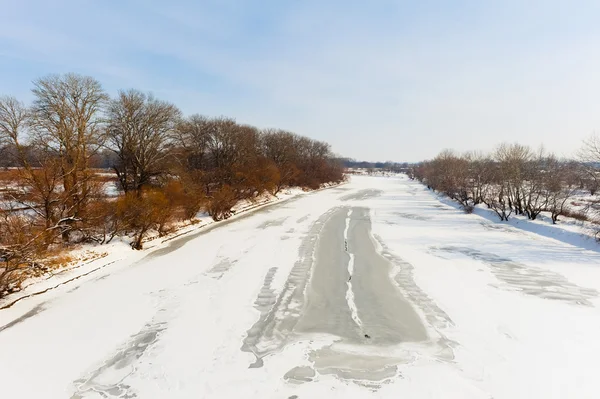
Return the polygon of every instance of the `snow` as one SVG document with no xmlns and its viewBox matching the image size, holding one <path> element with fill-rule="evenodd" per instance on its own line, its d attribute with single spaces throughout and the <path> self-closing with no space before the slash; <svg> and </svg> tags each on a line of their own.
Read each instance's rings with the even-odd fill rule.
<svg viewBox="0 0 600 399">
<path fill-rule="evenodd" d="M 300 195 L 291 191 L 284 203 L 255 210 L 169 240 L 154 240 L 147 251 L 131 251 L 120 241 L 106 249 L 108 256 L 52 279 L 50 286 L 111 261 L 111 265 L 0 311 L 0 372 L 3 396 L 14 398 L 98 398 L 102 397 L 177 398 L 357 398 L 597 398 L 600 391 L 598 372 L 600 317 L 600 255 L 596 243 L 578 234 L 572 225 L 561 233 L 561 226 L 551 226 L 547 220 L 525 223 L 519 219 L 501 223 L 491 219 L 484 208 L 468 215 L 405 176 L 387 177 L 354 176 L 347 185 Z M 294 332 L 285 336 L 290 314 L 304 310 L 302 303 L 283 307 L 274 302 L 294 293 L 290 288 L 290 280 L 311 256 L 310 246 L 324 242 L 320 226 L 329 223 L 326 215 L 342 207 L 348 218 L 356 217 L 358 209 L 368 208 L 374 243 L 379 253 L 392 264 L 390 277 L 420 317 L 427 331 L 427 340 L 389 345 L 348 343 L 331 334 Z M 340 361 L 357 362 L 359 368 L 380 362 L 397 366 L 394 377 L 375 383 L 327 372 L 319 363 Z M 259 345 L 269 353 L 259 366 L 255 354 L 241 349 L 252 328 L 260 329 L 259 319 L 273 313 L 273 334 L 260 335 Z M 344 219 L 338 234 L 342 243 L 351 236 L 350 223 Z M 357 273 L 361 264 L 345 264 L 343 273 Z M 30 293 L 45 287 L 44 281 L 28 287 Z M 340 280 L 344 294 L 349 285 Z M 295 374 L 296 381 L 283 376 Z"/>
<path fill-rule="evenodd" d="M 104 194 L 108 197 L 113 198 L 117 197 L 120 193 L 118 182 L 114 181 L 109 181 L 105 183 L 104 182 L 103 188 Z"/>
<path fill-rule="evenodd" d="M 173 233 L 160 237 L 157 232 L 150 232 L 144 240 L 144 251 L 132 251 L 129 237 L 115 237 L 110 243 L 101 245 L 91 244 L 82 245 L 78 248 L 68 252 L 69 256 L 76 261 L 66 266 L 37 277 L 31 277 L 22 284 L 22 289 L 11 295 L 0 298 L 0 309 L 6 308 L 23 299 L 46 292 L 69 282 L 80 279 L 107 267 L 114 268 L 136 262 L 143 258 L 150 252 L 160 248 L 172 240 L 197 231 L 203 228 L 212 226 L 216 222 L 206 213 L 199 213 L 195 218 L 194 224 L 182 223 L 176 227 Z M 301 188 L 293 187 L 283 190 L 275 196 L 265 194 L 253 201 L 240 201 L 233 209 L 235 213 L 229 220 L 235 220 L 237 214 L 258 210 L 263 206 L 282 202 L 306 193 Z M 324 189 L 330 186 L 325 184 Z"/>
<path fill-rule="evenodd" d="M 597 244 L 574 232 L 560 232 L 560 226 L 552 226 L 542 221 L 531 222 L 517 219 L 501 223 L 486 216 L 487 210 L 479 209 L 476 215 L 465 215 L 449 204 L 441 205 L 438 198 L 417 184 L 406 182 L 407 191 L 393 199 L 402 203 L 411 201 L 413 205 L 399 206 L 405 216 L 396 224 L 375 224 L 377 233 L 397 253 L 414 266 L 415 281 L 449 316 L 456 325 L 443 331 L 447 338 L 458 343 L 455 353 L 455 360 L 469 380 L 491 398 L 597 398 L 600 386 L 594 375 L 598 370 L 597 359 L 600 354 L 600 345 L 594 337 L 600 327 L 600 314 L 597 309 L 600 286 L 600 258 Z M 467 248 L 510 260 L 493 268 L 479 256 L 474 259 L 461 253 L 435 252 L 435 247 Z M 577 299 L 590 306 L 576 305 L 572 301 L 542 299 L 543 292 L 528 289 L 527 285 L 547 287 L 549 292 L 573 294 L 566 299 Z M 406 218 L 407 213 L 428 218 L 424 221 Z M 387 212 L 381 211 L 380 218 L 388 217 Z M 543 277 L 535 277 L 538 269 Z M 585 289 L 590 291 L 589 297 L 585 295 Z M 566 238 L 568 243 L 559 240 Z"/>
</svg>

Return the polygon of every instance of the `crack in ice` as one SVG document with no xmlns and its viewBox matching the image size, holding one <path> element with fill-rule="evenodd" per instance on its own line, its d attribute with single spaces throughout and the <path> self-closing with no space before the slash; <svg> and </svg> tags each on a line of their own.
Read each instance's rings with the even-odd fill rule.
<svg viewBox="0 0 600 399">
<path fill-rule="evenodd" d="M 349 255 L 348 268 L 349 278 L 347 282 L 346 300 L 351 311 L 351 316 L 354 322 L 362 329 L 362 323 L 358 315 L 357 307 L 355 302 L 354 293 L 352 289 L 352 285 L 351 281 L 354 270 L 354 262 L 355 256 L 350 251 L 348 247 L 348 235 L 350 224 L 350 220 L 352 213 L 352 208 L 348 212 L 345 225 L 344 236 L 345 252 Z"/>
</svg>

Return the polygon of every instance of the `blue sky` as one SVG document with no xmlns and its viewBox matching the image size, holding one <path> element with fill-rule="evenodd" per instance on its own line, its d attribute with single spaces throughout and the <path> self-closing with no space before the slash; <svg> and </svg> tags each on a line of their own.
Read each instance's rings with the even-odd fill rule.
<svg viewBox="0 0 600 399">
<path fill-rule="evenodd" d="M 111 95 L 120 89 L 139 88 L 178 105 L 187 114 L 226 115 L 260 127 L 279 127 L 331 143 L 335 152 L 356 159 L 414 161 L 432 157 L 443 148 L 492 150 L 500 141 L 519 142 L 570 156 L 587 136 L 600 129 L 600 1 L 432 1 L 279 0 L 255 1 L 56 0 L 2 0 L 2 23 L 0 27 L 0 94 L 11 94 L 29 102 L 32 79 L 51 73 L 77 72 L 97 77 Z"/>
</svg>

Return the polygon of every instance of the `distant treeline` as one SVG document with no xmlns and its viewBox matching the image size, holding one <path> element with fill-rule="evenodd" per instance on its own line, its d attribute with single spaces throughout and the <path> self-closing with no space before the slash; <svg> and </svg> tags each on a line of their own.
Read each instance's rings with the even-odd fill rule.
<svg viewBox="0 0 600 399">
<path fill-rule="evenodd" d="M 340 161 L 344 167 L 349 168 L 374 169 L 383 169 L 391 171 L 404 171 L 408 170 L 411 164 L 407 163 L 400 163 L 387 161 L 385 162 L 375 162 L 359 161 L 351 159 L 346 158 L 342 158 Z"/>
</svg>

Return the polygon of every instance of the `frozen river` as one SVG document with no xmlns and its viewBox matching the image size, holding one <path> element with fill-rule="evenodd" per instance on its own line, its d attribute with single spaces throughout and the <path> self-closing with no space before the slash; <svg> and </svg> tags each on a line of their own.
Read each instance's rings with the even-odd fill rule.
<svg viewBox="0 0 600 399">
<path fill-rule="evenodd" d="M 296 197 L 163 244 L 135 262 L 119 262 L 49 292 L 20 301 L 11 308 L 0 311 L 0 391 L 8 398 L 371 398 L 597 398 L 600 393 L 597 361 L 600 356 L 600 300 L 600 255 L 587 244 L 579 247 L 531 232 L 513 224 L 497 223 L 482 210 L 470 216 L 404 177 L 353 177 L 348 184 Z"/>
</svg>

